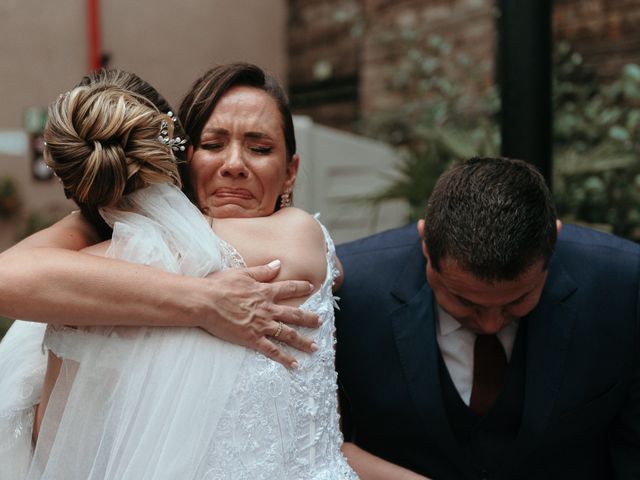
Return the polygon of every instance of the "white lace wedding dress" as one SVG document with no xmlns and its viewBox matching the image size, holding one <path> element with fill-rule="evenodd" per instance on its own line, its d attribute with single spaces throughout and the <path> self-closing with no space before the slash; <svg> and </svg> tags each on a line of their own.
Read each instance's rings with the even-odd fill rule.
<svg viewBox="0 0 640 480">
<path fill-rule="evenodd" d="M 11 397 L 0 404 L 0 428 L 5 428 L 0 445 L 0 464 L 14 461 L 11 479 L 119 480 L 196 479 L 291 479 L 336 480 L 357 478 L 340 452 L 342 437 L 338 425 L 333 345 L 334 323 L 332 285 L 336 273 L 334 245 L 323 226 L 327 245 L 327 276 L 321 287 L 301 307 L 318 313 L 323 320 L 321 329 L 303 331 L 319 345 L 314 355 L 292 351 L 300 366 L 293 372 L 257 353 L 219 340 L 196 329 L 170 328 L 47 328 L 43 345 L 64 359 L 63 365 L 45 414 L 35 452 L 31 452 L 31 425 L 42 379 L 42 352 L 32 347 L 42 335 L 42 327 L 24 322 L 7 336 L 15 354 L 19 350 L 11 339 L 31 336 L 30 361 L 17 361 L 25 366 L 7 382 L 0 376 L 0 390 Z M 114 225 L 114 235 L 108 255 L 188 275 L 203 276 L 218 269 L 245 266 L 240 254 L 214 234 L 198 210 L 176 188 L 161 184 L 129 195 L 127 211 L 110 209 L 102 213 Z M 0 373 L 3 366 L 2 343 L 0 347 Z"/>
</svg>

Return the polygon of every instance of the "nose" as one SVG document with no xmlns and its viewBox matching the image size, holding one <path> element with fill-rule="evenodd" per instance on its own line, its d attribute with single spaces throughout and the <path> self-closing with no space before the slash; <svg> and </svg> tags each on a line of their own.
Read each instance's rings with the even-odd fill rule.
<svg viewBox="0 0 640 480">
<path fill-rule="evenodd" d="M 224 159 L 224 162 L 220 170 L 222 177 L 237 177 L 246 178 L 248 175 L 248 171 L 245 160 L 243 157 L 242 149 L 238 146 L 232 146 L 227 152 L 227 154 Z"/>
<path fill-rule="evenodd" d="M 484 308 L 477 312 L 477 323 L 480 331 L 484 334 L 496 334 L 508 323 L 507 319 L 501 308 L 497 308 Z"/>
</svg>

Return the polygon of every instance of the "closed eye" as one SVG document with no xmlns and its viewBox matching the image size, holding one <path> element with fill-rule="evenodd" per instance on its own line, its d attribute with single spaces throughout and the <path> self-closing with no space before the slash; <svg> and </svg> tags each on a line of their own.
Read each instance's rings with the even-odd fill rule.
<svg viewBox="0 0 640 480">
<path fill-rule="evenodd" d="M 270 154 L 273 150 L 273 148 L 272 147 L 254 146 L 249 148 L 251 149 L 250 150 L 258 154 L 262 155 L 266 155 Z"/>
<path fill-rule="evenodd" d="M 466 307 L 472 307 L 476 305 L 472 302 L 462 297 L 460 297 L 456 295 L 455 297 L 460 304 Z"/>
<path fill-rule="evenodd" d="M 508 302 L 508 306 L 515 306 L 521 303 L 526 299 L 530 292 L 525 293 L 525 294 L 509 303 Z"/>
<path fill-rule="evenodd" d="M 209 143 L 204 143 L 200 145 L 200 149 L 201 148 L 205 150 L 217 150 L 223 147 L 223 143 L 219 142 L 207 142 Z"/>
</svg>

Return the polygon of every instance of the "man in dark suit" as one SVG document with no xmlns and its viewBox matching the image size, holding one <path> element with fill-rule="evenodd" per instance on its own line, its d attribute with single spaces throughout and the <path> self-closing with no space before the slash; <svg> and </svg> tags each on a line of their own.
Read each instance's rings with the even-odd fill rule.
<svg viewBox="0 0 640 480">
<path fill-rule="evenodd" d="M 485 158 L 473 159 L 449 170 L 439 179 L 427 206 L 425 219 L 411 226 L 386 232 L 338 247 L 345 274 L 337 322 L 337 362 L 345 438 L 356 452 L 364 451 L 433 479 L 640 479 L 640 333 L 639 318 L 640 246 L 616 237 L 575 226 L 560 226 L 545 181 L 533 167 L 516 160 Z"/>
</svg>

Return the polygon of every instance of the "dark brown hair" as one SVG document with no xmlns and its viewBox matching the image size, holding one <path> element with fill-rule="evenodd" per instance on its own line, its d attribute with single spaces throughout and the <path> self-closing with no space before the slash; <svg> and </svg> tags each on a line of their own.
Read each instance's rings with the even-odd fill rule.
<svg viewBox="0 0 640 480">
<path fill-rule="evenodd" d="M 258 89 L 268 94 L 275 102 L 281 114 L 287 159 L 289 163 L 296 152 L 296 142 L 292 117 L 287 98 L 282 88 L 274 77 L 255 65 L 247 63 L 232 63 L 214 66 L 195 82 L 180 104 L 179 116 L 186 132 L 192 140 L 195 149 L 199 146 L 201 133 L 211 114 L 224 94 L 234 87 L 241 86 L 246 86 Z M 193 199 L 193 193 L 191 189 L 186 165 L 180 165 L 185 192 Z"/>
<path fill-rule="evenodd" d="M 506 281 L 515 279 L 541 259 L 546 267 L 553 252 L 557 235 L 556 212 L 551 194 L 541 174 L 531 165 L 523 161 L 504 158 L 474 158 L 448 169 L 438 180 L 428 202 L 425 218 L 425 240 L 432 267 L 439 271 L 441 260 L 445 257 L 454 261 L 479 279 L 490 281 Z"/>
</svg>

